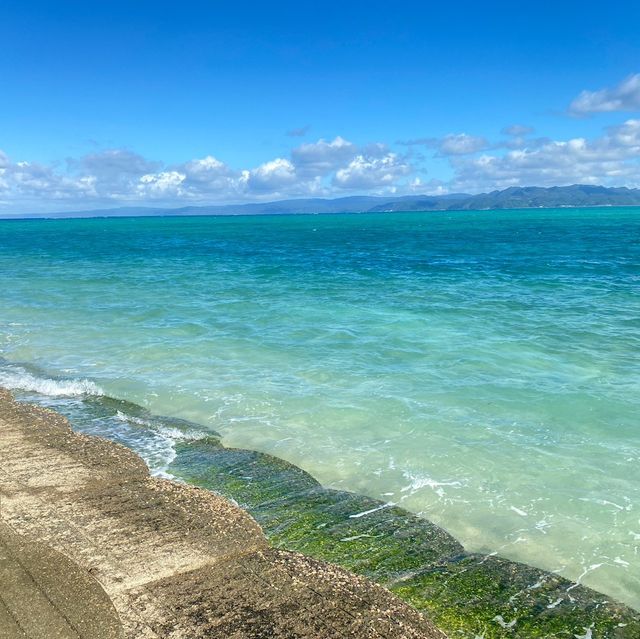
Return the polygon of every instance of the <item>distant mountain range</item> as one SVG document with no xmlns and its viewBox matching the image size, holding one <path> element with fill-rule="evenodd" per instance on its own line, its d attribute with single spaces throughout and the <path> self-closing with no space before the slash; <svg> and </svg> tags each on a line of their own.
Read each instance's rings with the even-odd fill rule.
<svg viewBox="0 0 640 639">
<path fill-rule="evenodd" d="M 631 189 L 624 187 L 609 187 L 586 185 L 574 185 L 558 187 L 515 187 L 474 195 L 460 193 L 434 196 L 416 195 L 397 197 L 355 196 L 332 199 L 312 198 L 232 205 L 194 206 L 171 208 L 128 207 L 59 213 L 36 214 L 21 216 L 30 218 L 77 217 L 171 216 L 208 215 L 258 215 L 281 214 L 325 214 L 349 212 L 355 213 L 376 212 L 408 212 L 456 210 L 478 210 L 536 208 L 612 206 L 640 206 L 640 189 Z"/>
<path fill-rule="evenodd" d="M 609 188 L 609 187 L 586 185 L 573 185 L 560 187 L 515 187 L 474 195 L 459 194 L 447 196 L 447 200 L 439 196 L 414 197 L 376 206 L 370 211 L 413 211 L 448 210 L 479 210 L 502 209 L 571 207 L 616 206 L 640 206 L 640 189 L 631 189 L 624 187 Z"/>
</svg>

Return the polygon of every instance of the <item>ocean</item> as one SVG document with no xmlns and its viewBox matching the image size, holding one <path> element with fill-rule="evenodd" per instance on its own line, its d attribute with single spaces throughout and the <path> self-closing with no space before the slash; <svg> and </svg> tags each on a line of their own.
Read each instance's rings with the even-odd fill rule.
<svg viewBox="0 0 640 639">
<path fill-rule="evenodd" d="M 354 491 L 409 509 L 448 530 L 470 550 L 500 555 L 556 572 L 640 609 L 640 208 L 605 208 L 303 216 L 143 218 L 0 221 L 0 385 L 14 389 L 20 397 L 59 408 L 88 431 L 112 436 L 139 451 L 156 474 L 170 474 L 176 442 L 217 432 L 225 445 L 267 452 L 296 464 L 328 487 Z M 127 400 L 154 415 L 174 417 L 179 429 L 119 411 L 107 419 L 91 402 L 101 396 Z"/>
</svg>

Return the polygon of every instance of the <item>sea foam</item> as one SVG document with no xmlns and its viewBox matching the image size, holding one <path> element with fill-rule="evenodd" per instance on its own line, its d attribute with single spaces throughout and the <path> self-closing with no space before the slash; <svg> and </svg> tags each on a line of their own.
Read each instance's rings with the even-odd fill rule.
<svg viewBox="0 0 640 639">
<path fill-rule="evenodd" d="M 98 396 L 103 394 L 103 390 L 91 380 L 83 379 L 57 379 L 37 376 L 23 369 L 17 368 L 0 370 L 0 386 L 13 390 L 31 391 L 50 396 L 76 396 L 89 395 Z"/>
</svg>

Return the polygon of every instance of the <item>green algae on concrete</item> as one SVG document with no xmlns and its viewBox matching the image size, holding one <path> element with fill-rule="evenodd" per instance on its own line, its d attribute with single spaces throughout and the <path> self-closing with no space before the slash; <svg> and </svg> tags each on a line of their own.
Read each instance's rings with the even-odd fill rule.
<svg viewBox="0 0 640 639">
<path fill-rule="evenodd" d="M 215 436 L 201 440 L 177 444 L 177 455 L 170 468 L 171 472 L 189 482 L 208 488 L 236 501 L 257 519 L 273 545 L 337 563 L 378 582 L 426 613 L 452 637 L 495 639 L 563 638 L 572 639 L 638 639 L 640 635 L 640 613 L 597 592 L 545 571 L 498 557 L 469 553 L 448 533 L 434 524 L 403 509 L 362 495 L 324 488 L 303 470 L 278 458 L 258 452 L 224 447 Z"/>
<path fill-rule="evenodd" d="M 149 469 L 133 451 L 105 439 L 72 432 L 69 423 L 57 412 L 14 401 L 9 393 L 0 388 L 0 635 L 4 639 L 72 639 L 209 638 L 218 637 L 288 639 L 333 639 L 337 637 L 407 639 L 443 639 L 442 632 L 405 602 L 378 585 L 337 566 L 270 546 L 262 530 L 248 513 L 215 493 L 174 481 L 149 476 Z"/>
<path fill-rule="evenodd" d="M 542 638 L 569 637 L 632 639 L 640 637 L 640 616 L 635 612 L 588 588 L 577 586 L 565 579 L 529 566 L 490 556 L 466 554 L 458 558 L 447 558 L 434 566 L 427 567 L 411 578 L 391 586 L 391 590 L 420 609 L 429 610 L 434 621 L 454 637 L 458 632 L 461 636 Z"/>
<path fill-rule="evenodd" d="M 497 557 L 467 553 L 455 539 L 439 527 L 400 508 L 361 495 L 326 489 L 301 469 L 278 458 L 258 452 L 224 447 L 215 433 L 205 438 L 197 425 L 179 419 L 157 416 L 134 404 L 101 396 L 88 397 L 75 407 L 66 403 L 59 406 L 79 430 L 112 438 L 128 444 L 116 426 L 126 419 L 133 430 L 160 427 L 180 430 L 193 440 L 176 443 L 176 458 L 167 470 L 183 480 L 212 490 L 239 503 L 257 519 L 274 546 L 331 561 L 377 581 L 430 616 L 451 638 L 488 639 L 640 639 L 640 613 L 599 593 L 542 570 Z M 95 426 L 104 421 L 106 427 L 96 433 Z"/>
</svg>

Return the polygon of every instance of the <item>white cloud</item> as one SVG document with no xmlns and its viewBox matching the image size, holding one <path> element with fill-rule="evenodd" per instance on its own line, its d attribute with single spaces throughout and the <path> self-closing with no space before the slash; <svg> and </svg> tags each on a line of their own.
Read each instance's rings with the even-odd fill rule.
<svg viewBox="0 0 640 639">
<path fill-rule="evenodd" d="M 292 149 L 290 157 L 277 157 L 252 168 L 233 169 L 212 154 L 175 165 L 166 165 L 125 149 L 110 149 L 67 160 L 65 164 L 52 165 L 24 162 L 12 162 L 6 154 L 0 151 L 0 205 L 4 210 L 19 207 L 22 211 L 86 209 L 152 203 L 157 206 L 175 206 L 188 204 L 223 203 L 315 196 L 329 197 L 345 189 L 366 191 L 385 189 L 391 193 L 398 185 L 396 181 L 412 172 L 408 162 L 378 143 L 360 147 L 337 135 L 333 140 L 304 144 Z"/>
<path fill-rule="evenodd" d="M 640 150 L 640 119 L 629 119 L 621 125 L 607 128 L 607 134 L 602 141 L 607 148 L 611 149 L 626 149 L 637 155 Z"/>
<path fill-rule="evenodd" d="M 126 149 L 107 149 L 101 152 L 84 155 L 80 161 L 69 160 L 71 167 L 89 172 L 101 178 L 118 179 L 132 176 L 136 177 L 151 172 L 160 167 L 161 163 L 148 160 L 142 156 Z"/>
<path fill-rule="evenodd" d="M 569 113 L 578 116 L 586 115 L 598 112 L 631 111 L 640 111 L 640 74 L 635 74 L 628 77 L 615 87 L 602 89 L 595 91 L 584 90 L 573 100 L 569 107 Z"/>
<path fill-rule="evenodd" d="M 176 197 L 183 197 L 186 193 L 183 187 L 186 175 L 177 171 L 164 171 L 159 173 L 143 175 L 140 179 L 136 189 L 138 194 L 144 198 L 154 198 L 165 199 L 169 196 Z"/>
<path fill-rule="evenodd" d="M 205 158 L 191 160 L 175 168 L 177 171 L 184 174 L 185 178 L 181 186 L 184 195 L 196 200 L 213 196 L 221 196 L 228 197 L 237 193 L 239 180 L 241 175 L 239 171 L 234 171 L 223 162 L 208 154 Z"/>
<path fill-rule="evenodd" d="M 289 160 L 282 158 L 277 158 L 267 162 L 250 171 L 244 171 L 241 179 L 249 192 L 277 192 L 286 187 L 292 185 L 296 182 L 296 171 L 294 166 Z"/>
<path fill-rule="evenodd" d="M 502 155 L 484 154 L 476 158 L 459 158 L 452 163 L 456 172 L 451 189 L 475 191 L 526 185 L 551 186 L 577 183 L 600 184 L 626 184 L 631 186 L 640 184 L 640 120 L 629 120 L 623 124 L 606 130 L 605 135 L 595 139 L 575 138 L 564 141 L 546 141 L 538 146 L 510 151 Z"/>
<path fill-rule="evenodd" d="M 72 159 L 67 159 L 70 175 L 90 176 L 94 178 L 95 196 L 106 199 L 114 199 L 127 198 L 134 192 L 140 179 L 144 176 L 153 173 L 161 168 L 162 163 L 149 160 L 138 154 L 126 149 L 108 149 L 95 153 L 87 154 L 78 160 Z"/>
<path fill-rule="evenodd" d="M 9 205 L 13 204 L 13 201 L 36 198 L 40 199 L 45 198 L 53 200 L 68 200 L 68 199 L 93 197 L 96 192 L 96 178 L 90 175 L 76 176 L 58 173 L 50 166 L 24 161 L 12 162 L 6 154 L 0 151 L 0 186 L 5 197 L 10 196 Z"/>
<path fill-rule="evenodd" d="M 534 128 L 529 126 L 518 124 L 513 124 L 502 129 L 501 132 L 503 135 L 507 136 L 507 140 L 499 143 L 498 145 L 511 149 L 516 149 L 531 148 L 534 146 L 538 146 L 548 141 L 548 139 L 540 138 L 533 140 L 526 136 L 528 136 L 534 132 Z"/>
<path fill-rule="evenodd" d="M 303 144 L 292 150 L 291 155 L 292 161 L 300 175 L 325 176 L 343 166 L 357 155 L 358 151 L 357 146 L 339 136 L 338 136 L 330 142 L 321 139 L 314 143 Z"/>
<path fill-rule="evenodd" d="M 4 192 L 9 190 L 9 184 L 8 180 L 4 177 L 7 171 L 7 169 L 10 165 L 10 161 L 8 156 L 0 148 L 0 194 Z"/>
<path fill-rule="evenodd" d="M 334 185 L 343 189 L 356 189 L 361 190 L 368 189 L 379 190 L 384 188 L 393 189 L 398 178 L 408 175 L 411 171 L 410 165 L 395 153 L 389 153 L 380 158 L 358 155 L 344 168 L 338 170 L 333 180 Z"/>
<path fill-rule="evenodd" d="M 436 147 L 440 155 L 444 156 L 472 154 L 489 148 L 489 143 L 484 137 L 474 136 L 464 133 L 460 134 L 451 134 L 446 136 L 437 142 Z"/>
<path fill-rule="evenodd" d="M 203 180 L 208 180 L 211 176 L 226 175 L 230 173 L 229 169 L 224 163 L 212 156 L 210 155 L 200 159 L 191 160 L 184 165 L 185 169 L 193 176 L 202 176 Z"/>
<path fill-rule="evenodd" d="M 564 140 L 531 137 L 529 128 L 517 124 L 504 129 L 505 139 L 489 144 L 484 138 L 465 133 L 418 141 L 438 149 L 437 158 L 429 168 L 442 171 L 441 175 L 425 177 L 421 162 L 429 162 L 414 150 L 404 154 L 396 153 L 383 143 L 357 145 L 341 137 L 299 145 L 289 153 L 252 167 L 232 168 L 213 154 L 172 165 L 150 160 L 127 149 L 109 149 L 57 164 L 14 161 L 0 150 L 0 209 L 17 213 L 100 208 L 127 205 L 183 206 L 190 204 L 215 204 L 306 197 L 329 197 L 352 193 L 389 194 L 393 193 L 438 194 L 455 191 L 476 192 L 515 186 L 538 185 L 545 186 L 577 183 L 640 186 L 640 119 L 630 119 L 620 125 L 606 129 L 601 136 L 590 139 L 578 137 Z"/>
</svg>

